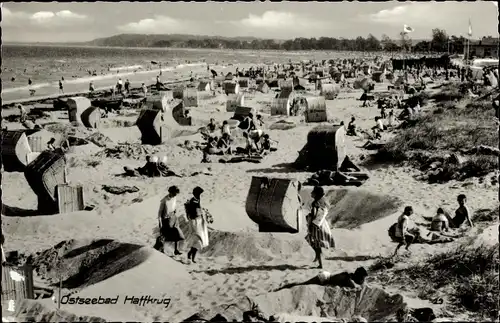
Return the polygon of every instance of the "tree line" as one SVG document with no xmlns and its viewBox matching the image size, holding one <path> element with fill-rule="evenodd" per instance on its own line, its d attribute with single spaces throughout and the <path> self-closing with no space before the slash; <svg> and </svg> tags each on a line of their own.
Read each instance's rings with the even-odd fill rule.
<svg viewBox="0 0 500 323">
<path fill-rule="evenodd" d="M 440 52 L 463 53 L 464 48 L 466 41 L 465 37 L 448 36 L 445 31 L 437 28 L 432 30 L 432 36 L 431 40 L 421 41 L 411 46 L 411 39 L 401 39 L 396 41 L 388 37 L 387 35 L 383 35 L 380 40 L 371 34 L 365 38 L 360 36 L 354 39 L 326 37 L 314 38 L 297 38 L 280 42 L 269 39 L 258 39 L 251 41 L 212 38 L 210 39 L 192 39 L 184 41 L 175 41 L 163 40 L 155 42 L 151 47 L 169 47 L 192 48 L 231 49 L 272 50 L 300 51 L 305 50 L 325 50 L 348 51 L 383 51 L 396 52 L 404 50 L 409 50 L 422 53 L 429 52 Z"/>
<path fill-rule="evenodd" d="M 466 42 L 465 37 L 448 36 L 444 30 L 436 28 L 432 30 L 432 36 L 430 40 L 421 41 L 416 44 L 407 37 L 394 40 L 384 34 L 380 40 L 371 34 L 365 38 L 360 36 L 354 39 L 328 37 L 312 38 L 296 38 L 291 40 L 279 41 L 268 39 L 246 39 L 181 35 L 149 35 L 123 34 L 93 41 L 91 43 L 98 46 L 142 47 L 173 48 L 197 48 L 222 49 L 275 50 L 297 51 L 316 50 L 357 51 L 375 52 L 380 51 L 398 52 L 404 50 L 421 53 L 432 52 L 438 52 L 463 53 Z"/>
</svg>

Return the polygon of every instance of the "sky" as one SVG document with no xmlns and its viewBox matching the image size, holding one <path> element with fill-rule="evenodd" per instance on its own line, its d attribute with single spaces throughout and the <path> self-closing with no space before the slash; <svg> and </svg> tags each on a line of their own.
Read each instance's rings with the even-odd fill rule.
<svg viewBox="0 0 500 323">
<path fill-rule="evenodd" d="M 31 42 L 75 42 L 92 40 L 124 33 L 141 34 L 184 34 L 235 37 L 239 36 L 272 39 L 292 39 L 298 37 L 319 37 L 354 38 L 358 36 L 366 37 L 370 33 L 379 39 L 384 34 L 396 39 L 406 24 L 415 30 L 409 35 L 414 39 L 426 39 L 431 37 L 431 29 L 436 28 L 444 29 L 449 35 L 467 36 L 470 18 L 473 34 L 472 38 L 477 39 L 486 36 L 498 37 L 498 9 L 496 1 L 454 2 L 398 2 L 394 1 L 382 2 L 263 2 L 254 2 L 134 2 L 46 2 L 2 3 L 2 36 L 4 41 Z"/>
</svg>

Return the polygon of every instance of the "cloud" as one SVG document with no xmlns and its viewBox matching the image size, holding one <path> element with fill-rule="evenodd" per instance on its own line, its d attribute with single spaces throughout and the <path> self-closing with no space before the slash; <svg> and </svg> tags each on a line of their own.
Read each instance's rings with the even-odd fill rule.
<svg viewBox="0 0 500 323">
<path fill-rule="evenodd" d="M 166 16 L 156 16 L 155 18 L 151 18 L 143 19 L 137 22 L 132 22 L 116 27 L 120 30 L 124 32 L 135 33 L 159 34 L 181 32 L 185 32 L 191 25 L 187 21 L 183 21 Z"/>
<path fill-rule="evenodd" d="M 286 30 L 290 30 L 318 28 L 325 25 L 321 22 L 311 19 L 307 17 L 288 12 L 270 11 L 266 11 L 260 16 L 251 14 L 246 18 L 231 23 L 249 28 L 253 28 Z"/>
<path fill-rule="evenodd" d="M 449 11 L 453 11 L 454 7 L 449 6 L 445 3 L 439 3 L 434 2 L 430 3 L 413 3 L 401 5 L 388 9 L 381 10 L 376 13 L 370 14 L 362 17 L 372 22 L 381 24 L 394 25 L 398 25 L 402 26 L 403 24 L 423 26 L 429 26 L 429 24 L 440 25 L 448 22 L 447 16 L 448 18 L 453 19 L 452 13 Z"/>
<path fill-rule="evenodd" d="M 87 19 L 87 16 L 75 13 L 68 10 L 63 10 L 58 12 L 46 11 L 42 11 L 34 13 L 30 17 L 31 22 L 35 24 L 45 24 L 62 25 L 66 24 L 73 23 Z"/>
<path fill-rule="evenodd" d="M 11 25 L 15 24 L 15 23 L 25 19 L 29 19 L 29 15 L 23 12 L 13 12 L 9 9 L 3 6 L 3 3 L 1 7 L 2 15 L 2 19 L 1 23 L 3 26 L 7 25 Z"/>
<path fill-rule="evenodd" d="M 7 26 L 24 26 L 27 22 L 38 27 L 46 27 L 67 25 L 71 25 L 77 22 L 85 21 L 89 18 L 84 15 L 72 12 L 68 10 L 64 10 L 56 12 L 48 11 L 41 11 L 31 14 L 21 11 L 15 12 L 3 6 L 2 7 L 2 25 Z"/>
</svg>

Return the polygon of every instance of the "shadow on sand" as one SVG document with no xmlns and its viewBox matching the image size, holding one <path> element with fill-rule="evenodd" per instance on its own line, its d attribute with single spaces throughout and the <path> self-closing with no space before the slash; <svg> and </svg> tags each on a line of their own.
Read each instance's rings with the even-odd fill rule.
<svg viewBox="0 0 500 323">
<path fill-rule="evenodd" d="M 295 168 L 293 163 L 280 163 L 282 164 L 277 164 L 272 166 L 272 168 L 258 169 L 253 169 L 247 170 L 247 173 L 295 173 L 306 172 L 303 170 L 297 169 Z"/>
<path fill-rule="evenodd" d="M 288 270 L 305 270 L 311 268 L 308 266 L 297 266 L 285 264 L 280 265 L 256 265 L 244 267 L 230 267 L 222 269 L 218 269 L 202 271 L 195 271 L 199 273 L 204 273 L 211 276 L 218 274 L 240 274 L 253 271 L 264 271 L 277 270 L 281 271 Z"/>
<path fill-rule="evenodd" d="M 102 239 L 92 242 L 91 244 L 78 248 L 72 250 L 64 255 L 63 258 L 70 258 L 78 256 L 89 251 L 103 247 L 114 241 L 111 239 Z"/>
<path fill-rule="evenodd" d="M 62 287 L 71 289 L 76 288 L 80 288 L 98 283 L 135 267 L 144 262 L 148 258 L 147 253 L 136 252 L 144 246 L 125 243 L 119 243 L 111 246 L 107 239 L 99 240 L 89 246 L 80 248 L 76 250 L 83 258 L 75 262 L 67 263 L 71 266 L 78 266 L 79 271 L 66 279 L 62 283 Z M 88 248 L 88 250 L 103 248 L 102 252 L 93 252 L 83 256 L 83 248 Z M 113 248 L 109 251 L 104 249 Z M 73 254 L 74 260 L 77 255 Z"/>
<path fill-rule="evenodd" d="M 327 257 L 324 259 L 329 260 L 336 260 L 350 262 L 364 261 L 380 259 L 384 257 L 380 256 L 375 256 L 365 255 L 361 255 L 359 256 L 337 256 Z"/>
<path fill-rule="evenodd" d="M 39 213 L 38 210 L 26 209 L 10 206 L 3 204 L 2 207 L 2 214 L 8 217 L 27 217 L 36 216 L 40 216 L 43 215 Z"/>
</svg>

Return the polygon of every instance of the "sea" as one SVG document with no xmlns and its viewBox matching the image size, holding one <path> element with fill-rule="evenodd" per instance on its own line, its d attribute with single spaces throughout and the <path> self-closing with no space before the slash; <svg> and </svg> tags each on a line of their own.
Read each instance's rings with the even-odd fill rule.
<svg viewBox="0 0 500 323">
<path fill-rule="evenodd" d="M 117 74 L 158 69 L 160 64 L 152 64 L 152 62 L 161 63 L 163 68 L 168 67 L 174 68 L 188 64 L 229 65 L 239 63 L 267 63 L 286 63 L 290 61 L 309 59 L 325 59 L 334 58 L 340 53 L 324 52 L 294 52 L 272 51 L 232 50 L 193 49 L 141 48 L 101 47 L 85 47 L 7 44 L 2 46 L 1 76 L 3 92 L 24 91 L 28 89 L 28 80 L 31 79 L 32 84 L 29 88 L 34 89 L 56 83 L 63 78 L 65 82 L 78 83 L 86 83 L 104 78 L 115 78 Z"/>
</svg>

